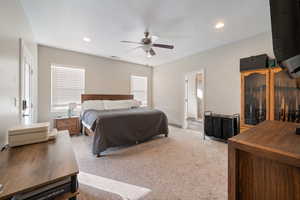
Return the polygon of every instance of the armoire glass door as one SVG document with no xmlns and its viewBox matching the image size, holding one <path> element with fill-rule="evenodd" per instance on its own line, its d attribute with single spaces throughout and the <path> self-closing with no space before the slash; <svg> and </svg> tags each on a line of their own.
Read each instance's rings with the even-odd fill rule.
<svg viewBox="0 0 300 200">
<path fill-rule="evenodd" d="M 242 73 L 242 117 L 242 123 L 248 125 L 256 125 L 268 119 L 268 115 L 269 105 L 268 101 L 269 89 L 269 73 L 267 69 L 262 71 L 258 71 L 248 72 Z"/>
<path fill-rule="evenodd" d="M 300 79 L 293 79 L 288 75 L 287 71 L 279 68 L 272 71 L 273 90 L 272 95 L 273 100 L 271 103 L 272 114 L 271 119 L 279 120 L 280 121 L 293 122 L 300 123 Z"/>
</svg>

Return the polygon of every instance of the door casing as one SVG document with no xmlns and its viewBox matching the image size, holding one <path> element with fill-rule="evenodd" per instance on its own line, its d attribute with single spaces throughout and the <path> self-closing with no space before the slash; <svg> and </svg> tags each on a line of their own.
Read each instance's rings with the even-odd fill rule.
<svg viewBox="0 0 300 200">
<path fill-rule="evenodd" d="M 33 57 L 28 49 L 24 43 L 22 39 L 20 39 L 20 87 L 20 92 L 19 96 L 20 96 L 19 102 L 20 118 L 20 122 L 23 124 L 29 124 L 33 122 L 33 111 L 34 113 L 33 99 Z"/>
</svg>

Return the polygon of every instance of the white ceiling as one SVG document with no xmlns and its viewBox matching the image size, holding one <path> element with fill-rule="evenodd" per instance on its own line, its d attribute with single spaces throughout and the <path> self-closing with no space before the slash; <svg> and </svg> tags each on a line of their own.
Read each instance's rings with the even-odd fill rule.
<svg viewBox="0 0 300 200">
<path fill-rule="evenodd" d="M 108 57 L 113 56 L 118 56 L 123 60 L 141 64 L 145 64 L 155 66 L 168 62 L 208 49 L 250 37 L 263 32 L 270 31 L 271 29 L 269 13 L 269 0 L 83 0 L 21 0 L 23 6 L 31 24 L 37 42 L 41 44 Z M 141 49 L 131 50 L 138 45 L 120 43 L 121 40 L 140 41 L 146 28 L 161 38 L 156 43 L 164 43 L 176 45 L 174 50 L 160 49 L 156 48 L 157 56 L 148 59 L 145 54 Z M 222 21 L 226 24 L 223 30 L 216 30 L 214 27 L 218 21 Z M 92 42 L 87 43 L 82 40 L 85 36 L 91 38 Z"/>
</svg>

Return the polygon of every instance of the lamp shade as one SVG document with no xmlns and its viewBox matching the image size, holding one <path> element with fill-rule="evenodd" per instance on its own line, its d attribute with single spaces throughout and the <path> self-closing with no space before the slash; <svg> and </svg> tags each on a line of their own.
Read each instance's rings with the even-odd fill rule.
<svg viewBox="0 0 300 200">
<path fill-rule="evenodd" d="M 74 110 L 77 106 L 77 104 L 75 103 L 69 103 L 69 108 L 70 110 Z"/>
</svg>

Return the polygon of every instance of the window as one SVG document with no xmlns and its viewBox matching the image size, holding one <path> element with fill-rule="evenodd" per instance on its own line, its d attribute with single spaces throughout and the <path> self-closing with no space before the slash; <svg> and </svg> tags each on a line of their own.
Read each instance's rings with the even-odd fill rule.
<svg viewBox="0 0 300 200">
<path fill-rule="evenodd" d="M 67 109 L 69 103 L 77 103 L 79 106 L 81 103 L 81 96 L 84 92 L 85 78 L 85 71 L 84 69 L 68 67 L 60 66 L 56 65 L 52 65 L 51 68 L 51 107 L 52 111 L 56 111 L 62 109 Z"/>
<path fill-rule="evenodd" d="M 134 99 L 140 101 L 143 107 L 148 105 L 147 98 L 147 89 L 148 81 L 147 77 L 139 76 L 131 76 L 131 94 L 134 95 Z"/>
</svg>

